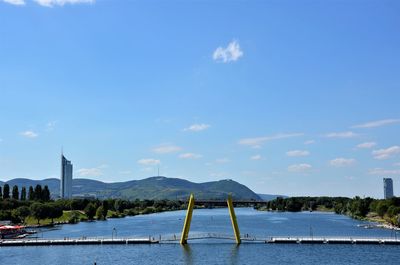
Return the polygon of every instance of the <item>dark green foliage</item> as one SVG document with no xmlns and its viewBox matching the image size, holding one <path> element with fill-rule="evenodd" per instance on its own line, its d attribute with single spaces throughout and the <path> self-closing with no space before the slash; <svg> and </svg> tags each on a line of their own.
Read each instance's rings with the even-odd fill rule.
<svg viewBox="0 0 400 265">
<path fill-rule="evenodd" d="M 24 223 L 27 216 L 28 217 L 31 213 L 30 208 L 27 206 L 21 206 L 12 211 L 13 219 L 17 219 L 20 222 Z"/>
<path fill-rule="evenodd" d="M 3 199 L 6 199 L 10 198 L 10 189 L 9 184 L 4 184 L 3 191 Z"/>
<path fill-rule="evenodd" d="M 18 200 L 19 198 L 19 191 L 18 186 L 14 185 L 12 191 L 12 197 L 14 200 Z"/>
<path fill-rule="evenodd" d="M 46 207 L 47 212 L 46 217 L 52 219 L 52 223 L 54 223 L 54 219 L 57 218 L 61 217 L 63 215 L 63 211 L 62 207 L 58 204 L 53 202 L 46 204 L 47 208 Z"/>
<path fill-rule="evenodd" d="M 26 199 L 26 187 L 22 187 L 21 192 L 20 200 L 23 201 L 27 200 Z"/>
<path fill-rule="evenodd" d="M 2 199 L 3 198 L 2 187 L 0 185 L 0 199 Z"/>
<path fill-rule="evenodd" d="M 34 200 L 38 200 L 38 201 L 42 200 L 42 186 L 38 184 L 38 186 L 37 184 L 34 190 Z"/>
<path fill-rule="evenodd" d="M 35 200 L 35 193 L 32 186 L 29 186 L 29 193 L 28 197 L 29 201 L 31 201 Z"/>
<path fill-rule="evenodd" d="M 91 203 L 88 203 L 84 210 L 85 213 L 89 220 L 93 220 L 95 215 L 96 215 L 96 205 L 94 203 L 90 202 Z"/>
<path fill-rule="evenodd" d="M 50 191 L 47 185 L 45 185 L 43 190 L 42 191 L 41 196 L 41 200 L 44 201 L 49 201 L 50 199 Z"/>
<path fill-rule="evenodd" d="M 32 216 L 36 218 L 38 222 L 38 224 L 40 224 L 40 220 L 46 218 L 48 214 L 47 213 L 48 209 L 49 210 L 46 206 L 47 205 L 37 202 L 36 202 L 32 204 L 30 208 L 32 215 Z"/>
<path fill-rule="evenodd" d="M 97 220 L 105 220 L 103 213 L 104 211 L 103 206 L 99 206 L 96 211 L 96 216 Z"/>
</svg>

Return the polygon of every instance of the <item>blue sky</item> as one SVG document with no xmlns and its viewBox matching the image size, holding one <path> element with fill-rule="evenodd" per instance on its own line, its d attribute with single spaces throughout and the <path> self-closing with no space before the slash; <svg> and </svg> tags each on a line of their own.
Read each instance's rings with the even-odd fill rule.
<svg viewBox="0 0 400 265">
<path fill-rule="evenodd" d="M 39 179 L 59 176 L 61 147 L 74 165 L 74 177 L 84 177 L 108 182 L 138 179 L 156 175 L 158 166 L 162 175 L 200 182 L 231 178 L 244 184 L 257 192 L 297 195 L 383 196 L 382 177 L 393 177 L 395 194 L 400 194 L 400 4 L 396 1 L 205 1 L 39 0 L 2 0 L 0 6 L 0 181 L 20 177 Z"/>
</svg>

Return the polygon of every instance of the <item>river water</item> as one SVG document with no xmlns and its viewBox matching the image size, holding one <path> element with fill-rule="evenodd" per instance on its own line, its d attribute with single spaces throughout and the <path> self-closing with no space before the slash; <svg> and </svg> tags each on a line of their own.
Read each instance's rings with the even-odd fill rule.
<svg viewBox="0 0 400 265">
<path fill-rule="evenodd" d="M 326 264 L 400 264 L 400 246 L 378 245 L 344 245 L 268 244 L 246 243 L 237 246 L 231 241 L 203 239 L 195 241 L 189 241 L 189 245 L 183 247 L 176 243 L 169 243 L 149 245 L 116 245 L 29 247 L 6 247 L 0 248 L 0 264 L 40 265 L 53 264 L 58 264 L 62 265 L 101 264 L 125 265 L 130 264 L 208 264 Z M 236 213 L 242 235 L 248 234 L 260 238 L 266 238 L 272 236 L 312 236 L 391 237 L 400 236 L 390 230 L 377 228 L 367 229 L 358 226 L 369 223 L 354 220 L 346 216 L 330 213 L 312 212 L 290 213 L 264 212 L 256 211 L 250 208 L 237 208 Z M 185 216 L 185 211 L 176 211 L 95 222 L 84 222 L 73 225 L 64 225 L 52 230 L 45 230 L 39 233 L 38 237 L 53 238 L 76 237 L 147 237 L 164 238 L 179 237 Z M 228 209 L 203 209 L 194 211 L 190 234 L 197 234 L 212 233 L 233 235 Z"/>
</svg>

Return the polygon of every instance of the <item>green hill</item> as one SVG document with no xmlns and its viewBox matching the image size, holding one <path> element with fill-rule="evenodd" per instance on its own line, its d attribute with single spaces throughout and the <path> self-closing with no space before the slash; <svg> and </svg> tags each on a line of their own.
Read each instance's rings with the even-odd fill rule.
<svg viewBox="0 0 400 265">
<path fill-rule="evenodd" d="M 262 200 L 259 196 L 247 187 L 233 180 L 224 180 L 202 183 L 194 183 L 183 179 L 160 177 L 152 177 L 140 180 L 135 180 L 124 182 L 106 183 L 99 181 L 87 179 L 73 179 L 73 195 L 93 195 L 99 198 L 114 198 L 137 199 L 187 199 L 191 192 L 198 199 L 225 199 L 230 192 L 234 199 L 245 199 Z M 60 181 L 57 179 L 34 180 L 19 178 L 5 182 L 12 186 L 16 185 L 20 187 L 24 186 L 27 187 L 39 184 L 43 186 L 48 184 L 52 197 L 57 197 L 60 191 Z"/>
</svg>

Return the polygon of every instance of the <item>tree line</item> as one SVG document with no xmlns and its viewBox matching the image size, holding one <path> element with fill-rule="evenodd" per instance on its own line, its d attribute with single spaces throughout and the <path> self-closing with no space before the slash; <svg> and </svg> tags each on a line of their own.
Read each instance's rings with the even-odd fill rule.
<svg viewBox="0 0 400 265">
<path fill-rule="evenodd" d="M 26 189 L 22 188 L 21 193 L 17 195 L 18 188 L 13 187 L 13 191 L 10 197 L 10 188 L 6 183 L 2 190 L 2 196 L 0 196 L 0 220 L 10 220 L 16 224 L 24 224 L 29 217 L 34 218 L 38 224 L 45 219 L 50 219 L 53 224 L 55 219 L 62 218 L 62 222 L 74 223 L 87 220 L 105 220 L 109 218 L 123 217 L 127 215 L 131 215 L 148 214 L 158 212 L 185 209 L 185 202 L 163 200 L 140 200 L 108 199 L 104 200 L 94 199 L 78 199 L 80 198 L 52 200 L 47 185 L 43 189 L 39 184 L 34 188 L 30 186 L 28 196 L 26 196 Z"/>
<path fill-rule="evenodd" d="M 388 199 L 374 199 L 369 197 L 363 198 L 357 196 L 353 198 L 341 197 L 297 197 L 283 198 L 279 197 L 274 200 L 269 201 L 266 206 L 256 206 L 259 210 L 286 211 L 294 212 L 301 211 L 312 211 L 321 209 L 331 211 L 333 211 L 338 214 L 345 214 L 355 218 L 362 219 L 371 216 L 377 216 L 396 226 L 400 226 L 400 197 L 395 197 Z"/>
<path fill-rule="evenodd" d="M 21 192 L 20 193 L 19 188 L 16 184 L 12 187 L 12 191 L 10 193 L 10 188 L 9 184 L 5 184 L 2 188 L 0 185 L 0 198 L 5 199 L 11 199 L 24 201 L 26 200 L 33 201 L 37 200 L 38 201 L 49 201 L 50 199 L 50 191 L 47 185 L 45 185 L 43 189 L 42 186 L 38 184 L 33 189 L 33 186 L 29 186 L 28 194 L 25 186 L 21 188 Z"/>
</svg>

